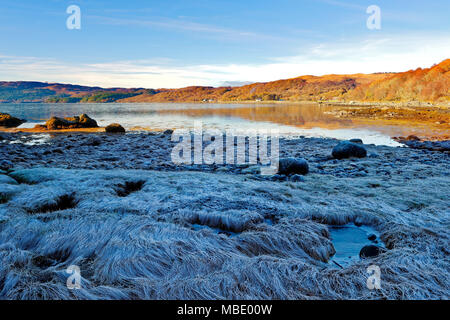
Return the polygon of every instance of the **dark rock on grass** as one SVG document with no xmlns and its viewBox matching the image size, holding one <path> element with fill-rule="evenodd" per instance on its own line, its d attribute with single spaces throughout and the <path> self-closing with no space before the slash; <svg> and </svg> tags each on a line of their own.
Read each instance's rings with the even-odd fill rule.
<svg viewBox="0 0 450 320">
<path fill-rule="evenodd" d="M 361 158 L 363 158 L 367 156 L 367 151 L 362 145 L 354 143 L 347 141 L 343 141 L 333 148 L 332 152 L 332 156 L 337 159 L 342 159 L 354 157 Z"/>
<path fill-rule="evenodd" d="M 4 113 L 0 113 L 0 126 L 13 128 L 11 127 L 17 127 L 27 121 L 23 120 L 14 117 L 8 114 Z"/>
<path fill-rule="evenodd" d="M 285 158 L 279 160 L 279 166 L 278 173 L 282 175 L 291 175 L 295 174 L 306 175 L 309 171 L 309 167 L 308 163 L 305 159 L 301 158 Z"/>
<path fill-rule="evenodd" d="M 362 248 L 359 255 L 361 259 L 370 258 L 376 257 L 383 252 L 384 252 L 384 249 L 380 247 L 373 245 L 367 245 Z"/>
<path fill-rule="evenodd" d="M 48 130 L 68 129 L 85 128 L 97 128 L 98 126 L 97 122 L 93 119 L 91 119 L 87 114 L 83 114 L 72 118 L 63 118 L 53 117 L 47 121 L 45 125 Z"/>
<path fill-rule="evenodd" d="M 105 127 L 105 131 L 108 133 L 125 133 L 126 131 L 120 124 L 116 123 L 113 123 Z"/>
<path fill-rule="evenodd" d="M 368 240 L 373 241 L 375 241 L 377 237 L 375 234 L 371 234 L 368 236 Z"/>
</svg>

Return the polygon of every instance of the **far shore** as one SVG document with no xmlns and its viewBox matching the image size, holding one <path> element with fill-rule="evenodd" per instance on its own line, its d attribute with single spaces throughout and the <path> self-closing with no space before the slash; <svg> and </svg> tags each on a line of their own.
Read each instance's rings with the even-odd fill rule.
<svg viewBox="0 0 450 320">
<path fill-rule="evenodd" d="M 368 106 L 391 107 L 402 108 L 407 107 L 412 108 L 429 107 L 446 110 L 450 110 L 450 102 L 441 102 L 407 101 L 400 102 L 390 101 L 357 101 L 321 100 L 303 100 L 299 101 L 283 100 L 260 100 L 224 101 L 217 100 L 209 101 L 165 101 L 143 102 L 131 102 L 120 100 L 113 102 L 104 102 L 100 103 L 90 102 L 82 102 L 84 103 L 76 102 L 72 103 L 31 101 L 27 102 L 0 102 L 0 108 L 2 104 L 50 104 L 75 104 L 73 105 L 82 104 L 175 104 L 179 103 L 188 104 L 203 104 L 206 106 L 210 104 L 266 104 L 270 105 L 277 104 L 321 105 L 342 106 L 350 106 L 354 107 L 363 106 Z"/>
</svg>

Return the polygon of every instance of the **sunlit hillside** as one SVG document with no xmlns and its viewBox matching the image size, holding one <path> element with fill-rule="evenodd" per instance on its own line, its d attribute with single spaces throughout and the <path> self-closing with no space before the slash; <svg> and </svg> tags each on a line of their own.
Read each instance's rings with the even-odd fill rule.
<svg viewBox="0 0 450 320">
<path fill-rule="evenodd" d="M 427 69 L 419 69 L 393 75 L 389 77 L 378 80 L 371 83 L 362 85 L 347 93 L 344 97 L 365 101 L 426 101 L 441 102 L 450 101 L 450 58 L 439 64 Z"/>
<path fill-rule="evenodd" d="M 108 88 L 90 87 L 66 84 L 57 84 L 37 82 L 0 82 L 0 102 L 41 102 L 66 103 L 91 102 L 96 103 L 119 102 L 230 102 L 257 101 L 368 101 L 405 101 L 446 102 L 450 101 L 450 58 L 428 69 L 420 69 L 399 73 L 387 73 L 313 76 L 309 75 L 295 78 L 262 83 L 255 83 L 239 87 L 208 87 L 194 86 L 178 89 Z"/>
</svg>

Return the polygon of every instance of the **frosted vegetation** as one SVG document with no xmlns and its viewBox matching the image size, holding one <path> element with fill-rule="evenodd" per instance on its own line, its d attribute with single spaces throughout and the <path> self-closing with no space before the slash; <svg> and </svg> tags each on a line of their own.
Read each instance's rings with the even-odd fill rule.
<svg viewBox="0 0 450 320">
<path fill-rule="evenodd" d="M 323 147 L 337 144 L 333 140 L 305 139 L 283 142 L 283 146 L 303 145 L 303 156 L 311 163 L 311 173 L 304 177 L 304 182 L 270 181 L 250 172 L 218 170 L 207 172 L 165 169 L 152 170 L 132 169 L 103 170 L 57 168 L 59 161 L 50 168 L 35 168 L 30 164 L 0 172 L 0 298 L 5 299 L 381 299 L 450 299 L 449 182 L 450 166 L 447 154 L 418 151 L 404 148 L 368 147 L 371 157 L 360 159 L 319 161 L 320 153 L 330 153 L 332 149 Z M 342 269 L 329 262 L 335 251 L 330 235 L 330 227 L 353 222 L 376 228 L 388 251 L 375 258 L 360 260 Z M 80 291 L 66 288 L 66 268 L 71 265 L 79 265 L 82 278 Z M 381 267 L 381 290 L 370 290 L 366 287 L 367 267 L 374 264 Z"/>
</svg>

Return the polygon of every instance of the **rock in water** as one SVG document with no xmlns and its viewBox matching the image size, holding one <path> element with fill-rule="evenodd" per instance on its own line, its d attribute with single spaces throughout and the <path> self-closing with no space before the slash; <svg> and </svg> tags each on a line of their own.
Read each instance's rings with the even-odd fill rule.
<svg viewBox="0 0 450 320">
<path fill-rule="evenodd" d="M 125 130 L 120 124 L 116 123 L 113 123 L 109 125 L 105 128 L 105 131 L 108 133 L 123 133 L 127 132 Z"/>
<path fill-rule="evenodd" d="M 283 159 L 279 159 L 279 166 L 278 173 L 284 175 L 288 175 L 297 174 L 306 175 L 309 171 L 309 167 L 308 163 L 305 159 L 301 158 L 287 158 Z"/>
<path fill-rule="evenodd" d="M 382 252 L 382 248 L 379 247 L 374 245 L 367 245 L 362 248 L 359 254 L 359 255 L 361 259 L 368 258 L 376 257 Z"/>
<path fill-rule="evenodd" d="M 11 116 L 11 115 L 4 113 L 0 113 L 0 126 L 7 127 L 17 127 L 27 121 L 23 120 Z"/>
<path fill-rule="evenodd" d="M 333 148 L 332 152 L 332 156 L 337 159 L 341 159 L 348 158 L 352 157 L 363 158 L 367 156 L 367 151 L 362 145 L 354 143 L 347 141 L 343 141 Z"/>
<path fill-rule="evenodd" d="M 97 128 L 98 126 L 96 121 L 85 114 L 71 118 L 64 118 L 53 117 L 47 121 L 45 125 L 48 130 L 68 129 L 79 128 Z"/>
</svg>

